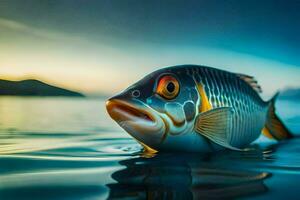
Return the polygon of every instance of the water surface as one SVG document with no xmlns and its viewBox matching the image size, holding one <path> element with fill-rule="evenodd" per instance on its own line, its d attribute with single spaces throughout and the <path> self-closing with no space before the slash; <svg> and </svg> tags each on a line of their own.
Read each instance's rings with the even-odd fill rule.
<svg viewBox="0 0 300 200">
<path fill-rule="evenodd" d="M 277 143 L 261 138 L 252 145 L 254 151 L 246 152 L 233 152 L 229 151 L 220 153 L 203 155 L 199 154 L 162 153 L 152 156 L 143 154 L 139 145 L 132 139 L 107 116 L 104 106 L 104 101 L 100 99 L 76 98 L 0 97 L 0 199 L 130 199 L 221 199 L 296 199 L 300 194 L 298 187 L 300 178 L 300 139 L 296 138 L 285 142 Z M 277 104 L 278 112 L 290 129 L 295 133 L 300 133 L 300 103 L 289 101 L 279 101 Z"/>
</svg>

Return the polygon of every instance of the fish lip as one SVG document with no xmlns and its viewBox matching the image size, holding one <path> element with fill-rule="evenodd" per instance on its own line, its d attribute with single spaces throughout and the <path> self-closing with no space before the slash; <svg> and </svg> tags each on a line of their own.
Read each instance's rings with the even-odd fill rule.
<svg viewBox="0 0 300 200">
<path fill-rule="evenodd" d="M 135 139 L 139 142 L 153 149 L 158 149 L 160 144 L 161 144 L 162 138 L 165 138 L 165 131 L 166 129 L 165 124 L 160 115 L 153 110 L 153 109 L 143 102 L 138 100 L 132 99 L 126 100 L 128 99 L 124 99 L 117 97 L 113 97 L 106 102 L 106 107 L 107 111 L 111 118 L 115 121 L 129 134 Z"/>
<path fill-rule="evenodd" d="M 147 122 L 154 122 L 155 120 L 151 113 L 146 111 L 146 107 L 144 108 L 143 108 L 136 103 L 132 101 L 127 101 L 119 99 L 108 99 L 106 103 L 106 108 L 111 118 L 118 122 L 125 121 L 143 120 Z"/>
</svg>

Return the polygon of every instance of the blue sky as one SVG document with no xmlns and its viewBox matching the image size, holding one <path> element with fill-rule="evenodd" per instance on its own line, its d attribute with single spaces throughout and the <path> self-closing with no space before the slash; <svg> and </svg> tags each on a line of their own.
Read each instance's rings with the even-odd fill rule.
<svg viewBox="0 0 300 200">
<path fill-rule="evenodd" d="M 25 1 L 0 1 L 0 78 L 19 79 L 30 77 L 37 78 L 66 87 L 88 93 L 102 93 L 111 94 L 121 90 L 150 72 L 164 66 L 183 64 L 202 64 L 256 76 L 267 95 L 271 95 L 274 91 L 287 87 L 300 87 L 300 63 L 299 59 L 300 31 L 300 1 L 285 1 L 268 0 L 260 1 L 251 0 L 240 1 L 236 0 L 218 1 L 182 1 L 170 0 L 160 1 L 156 0 L 150 1 L 129 0 L 117 1 L 85 1 L 81 0 L 67 1 Z"/>
</svg>

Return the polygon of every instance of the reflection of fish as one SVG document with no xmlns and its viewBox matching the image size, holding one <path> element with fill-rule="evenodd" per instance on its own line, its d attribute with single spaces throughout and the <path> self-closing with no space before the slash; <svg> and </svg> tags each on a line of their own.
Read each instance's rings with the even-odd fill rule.
<svg viewBox="0 0 300 200">
<path fill-rule="evenodd" d="M 214 160 L 208 160 L 198 155 L 183 155 L 179 156 L 171 155 L 161 154 L 151 159 L 141 158 L 136 158 L 123 161 L 119 163 L 127 168 L 113 173 L 112 178 L 118 183 L 109 184 L 110 192 L 108 199 L 117 199 L 121 198 L 130 199 L 231 199 L 239 197 L 262 193 L 267 191 L 267 188 L 262 181 L 270 175 L 268 173 L 251 171 L 245 171 L 238 168 L 230 168 L 230 160 L 226 160 L 222 159 L 221 163 L 214 163 Z"/>
<path fill-rule="evenodd" d="M 237 150 L 242 149 L 258 138 L 262 130 L 266 136 L 280 140 L 291 137 L 292 136 L 276 115 L 274 105 L 276 96 L 272 98 L 269 102 L 265 102 L 260 98 L 258 94 L 261 90 L 254 78 L 246 75 L 233 73 L 208 67 L 188 65 L 172 67 L 162 69 L 152 73 L 130 87 L 120 94 L 112 98 L 107 101 L 107 109 L 111 117 L 145 147 L 154 150 L 177 150 L 205 152 L 227 148 Z"/>
</svg>

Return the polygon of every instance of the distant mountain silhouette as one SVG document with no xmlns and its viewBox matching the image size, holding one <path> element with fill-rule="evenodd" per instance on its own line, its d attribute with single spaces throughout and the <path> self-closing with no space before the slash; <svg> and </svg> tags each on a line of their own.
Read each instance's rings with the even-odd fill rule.
<svg viewBox="0 0 300 200">
<path fill-rule="evenodd" d="M 31 79 L 19 81 L 12 81 L 0 79 L 0 95 L 4 95 L 25 96 L 68 96 L 81 97 L 85 96 L 81 94 L 80 93 L 61 88 L 47 84 L 38 80 Z"/>
<path fill-rule="evenodd" d="M 281 92 L 280 93 L 280 98 L 283 99 L 287 99 L 300 100 L 300 88 L 289 88 L 287 89 L 286 89 Z"/>
</svg>

